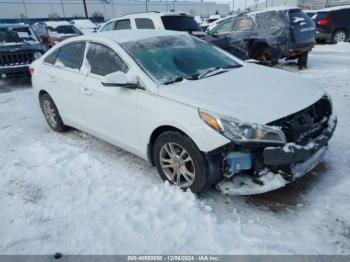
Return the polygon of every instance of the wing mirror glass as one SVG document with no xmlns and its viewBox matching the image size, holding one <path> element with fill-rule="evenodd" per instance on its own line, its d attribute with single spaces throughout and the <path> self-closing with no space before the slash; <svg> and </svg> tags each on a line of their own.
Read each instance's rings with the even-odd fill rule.
<svg viewBox="0 0 350 262">
<path fill-rule="evenodd" d="M 105 86 L 117 86 L 133 89 L 139 88 L 139 84 L 138 84 L 136 79 L 134 80 L 130 80 L 130 78 L 126 73 L 119 71 L 108 74 L 109 75 L 104 76 L 104 77 L 101 83 Z"/>
</svg>

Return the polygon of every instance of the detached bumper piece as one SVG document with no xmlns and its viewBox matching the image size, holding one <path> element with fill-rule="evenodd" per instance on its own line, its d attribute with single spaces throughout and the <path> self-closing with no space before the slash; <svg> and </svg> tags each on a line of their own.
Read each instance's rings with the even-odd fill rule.
<svg viewBox="0 0 350 262">
<path fill-rule="evenodd" d="M 292 143 L 288 143 L 282 147 L 267 147 L 263 149 L 263 168 L 254 176 L 249 175 L 242 173 L 237 173 L 228 179 L 227 178 L 221 181 L 216 185 L 216 189 L 224 194 L 235 195 L 246 195 L 259 194 L 274 190 L 283 187 L 298 178 L 308 173 L 319 164 L 328 148 L 328 141 L 332 136 L 337 124 L 337 120 L 335 116 L 329 116 L 326 126 L 319 135 L 303 146 Z M 237 169 L 231 168 L 234 172 Z"/>
</svg>

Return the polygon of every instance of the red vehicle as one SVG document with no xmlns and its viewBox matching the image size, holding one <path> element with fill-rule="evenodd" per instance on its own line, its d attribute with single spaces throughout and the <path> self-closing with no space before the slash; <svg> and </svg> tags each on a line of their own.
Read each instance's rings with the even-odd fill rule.
<svg viewBox="0 0 350 262">
<path fill-rule="evenodd" d="M 47 21 L 43 22 L 39 22 L 34 24 L 33 27 L 34 29 L 41 39 L 42 42 L 48 49 L 55 45 L 55 44 L 64 40 L 71 37 L 84 34 L 80 31 L 80 30 L 70 23 L 66 21 Z"/>
</svg>

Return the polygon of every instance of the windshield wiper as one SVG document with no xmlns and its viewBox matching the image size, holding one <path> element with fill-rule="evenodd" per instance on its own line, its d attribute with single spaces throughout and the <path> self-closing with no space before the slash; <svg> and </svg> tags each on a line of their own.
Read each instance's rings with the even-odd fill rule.
<svg viewBox="0 0 350 262">
<path fill-rule="evenodd" d="M 176 82 L 180 82 L 184 80 L 185 78 L 181 76 L 177 77 L 172 80 L 167 81 L 162 84 L 166 85 L 171 84 Z"/>
<path fill-rule="evenodd" d="M 235 65 L 226 65 L 218 67 L 214 67 L 209 69 L 205 72 L 199 75 L 198 74 L 198 79 L 201 79 L 206 77 L 215 75 L 227 72 L 228 70 L 228 69 L 241 67 L 241 65 L 237 64 Z"/>
<path fill-rule="evenodd" d="M 200 79 L 198 77 L 199 75 L 197 74 L 193 74 L 195 75 L 185 76 L 187 77 L 179 76 L 177 77 L 172 80 L 167 81 L 162 84 L 166 85 L 171 84 L 176 82 L 180 82 L 184 80 L 184 79 L 189 80 L 196 80 Z"/>
</svg>

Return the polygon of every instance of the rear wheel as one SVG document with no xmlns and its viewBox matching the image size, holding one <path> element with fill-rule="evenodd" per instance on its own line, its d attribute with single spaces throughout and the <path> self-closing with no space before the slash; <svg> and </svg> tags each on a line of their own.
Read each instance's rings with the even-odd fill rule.
<svg viewBox="0 0 350 262">
<path fill-rule="evenodd" d="M 208 176 L 208 166 L 207 162 L 203 157 L 200 151 L 190 138 L 178 132 L 173 131 L 169 131 L 163 133 L 156 139 L 153 152 L 153 158 L 159 174 L 163 180 L 168 180 L 171 184 L 175 184 L 183 189 L 189 189 L 195 193 L 200 193 L 206 189 Z"/>
<path fill-rule="evenodd" d="M 254 59 L 258 60 L 261 64 L 269 66 L 273 66 L 277 64 L 277 62 L 272 53 L 272 51 L 270 47 L 266 46 L 258 48 L 257 49 L 255 52 Z"/>
<path fill-rule="evenodd" d="M 57 132 L 62 132 L 67 131 L 68 127 L 64 125 L 59 113 L 59 112 L 53 100 L 50 96 L 49 94 L 44 94 L 40 96 L 40 102 L 41 108 L 47 121 L 47 122 L 52 129 Z"/>
<path fill-rule="evenodd" d="M 305 69 L 307 68 L 308 58 L 308 52 L 306 52 L 302 54 L 298 57 L 298 67 L 300 70 Z"/>
<path fill-rule="evenodd" d="M 337 31 L 333 33 L 332 38 L 332 43 L 336 44 L 341 42 L 345 42 L 347 39 L 347 32 L 344 30 L 337 30 Z"/>
</svg>

